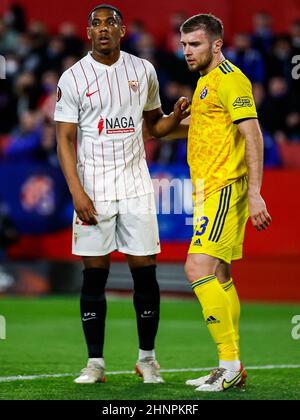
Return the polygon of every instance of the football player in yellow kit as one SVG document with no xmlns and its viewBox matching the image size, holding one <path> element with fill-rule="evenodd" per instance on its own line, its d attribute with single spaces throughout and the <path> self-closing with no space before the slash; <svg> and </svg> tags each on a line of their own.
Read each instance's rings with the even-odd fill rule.
<svg viewBox="0 0 300 420">
<path fill-rule="evenodd" d="M 250 81 L 241 71 L 224 57 L 222 50 L 224 30 L 222 22 L 213 15 L 201 14 L 190 18 L 181 26 L 181 41 L 188 67 L 193 72 L 200 72 L 200 78 L 192 100 L 190 121 L 185 122 L 176 133 L 181 139 L 188 131 L 188 159 L 194 190 L 195 213 L 194 232 L 185 267 L 187 277 L 202 307 L 205 321 L 217 346 L 219 358 L 219 366 L 208 375 L 197 379 L 187 381 L 188 385 L 196 386 L 197 391 L 220 392 L 232 387 L 245 385 L 246 373 L 240 360 L 239 335 L 240 302 L 231 277 L 231 261 L 241 259 L 246 222 L 250 217 L 255 228 L 259 231 L 266 230 L 272 221 L 261 193 L 263 170 L 263 139 L 259 124 Z"/>
</svg>

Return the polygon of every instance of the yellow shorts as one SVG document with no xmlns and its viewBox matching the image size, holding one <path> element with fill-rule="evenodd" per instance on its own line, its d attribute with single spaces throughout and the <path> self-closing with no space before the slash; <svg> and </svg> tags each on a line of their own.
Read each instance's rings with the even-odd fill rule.
<svg viewBox="0 0 300 420">
<path fill-rule="evenodd" d="M 244 177 L 208 197 L 204 202 L 201 208 L 196 207 L 194 214 L 194 235 L 189 250 L 189 254 L 206 254 L 212 256 L 229 263 L 233 260 L 241 259 L 243 255 L 243 246 L 246 224 L 249 216 L 248 209 L 248 198 L 247 194 L 248 188 L 247 178 Z"/>
</svg>

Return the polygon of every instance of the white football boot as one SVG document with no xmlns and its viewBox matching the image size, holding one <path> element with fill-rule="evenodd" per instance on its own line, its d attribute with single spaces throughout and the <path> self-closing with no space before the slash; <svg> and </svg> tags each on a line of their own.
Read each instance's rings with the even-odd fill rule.
<svg viewBox="0 0 300 420">
<path fill-rule="evenodd" d="M 192 386 L 199 387 L 205 383 L 212 375 L 214 375 L 217 369 L 217 368 L 213 370 L 209 373 L 209 374 L 195 379 L 189 380 L 186 381 L 186 385 Z M 247 373 L 245 369 L 244 371 L 243 365 L 241 365 L 242 369 L 242 379 L 239 383 L 234 385 L 234 387 L 237 387 L 241 389 L 245 389 L 246 383 Z"/>
<path fill-rule="evenodd" d="M 199 377 L 199 378 L 188 380 L 185 383 L 186 385 L 198 387 L 204 384 L 210 377 L 214 373 L 216 369 L 214 369 L 207 375 Z"/>
<path fill-rule="evenodd" d="M 103 382 L 102 383 L 106 381 L 105 376 L 105 368 L 104 363 L 100 363 L 97 361 L 89 360 L 86 368 L 82 369 L 80 376 L 73 381 L 77 384 L 94 384 L 99 382 Z"/>
<path fill-rule="evenodd" d="M 231 371 L 226 369 L 220 368 L 213 370 L 209 378 L 206 382 L 196 388 L 196 391 L 203 392 L 222 392 L 234 387 L 244 387 L 246 378 L 246 373 L 241 365 L 241 369 L 238 371 Z"/>
<path fill-rule="evenodd" d="M 164 381 L 161 376 L 160 373 L 160 366 L 156 360 L 152 358 L 147 358 L 140 360 L 136 363 L 135 370 L 138 376 L 142 378 L 143 378 L 143 381 L 146 385 L 146 383 L 151 384 L 164 383 Z"/>
</svg>

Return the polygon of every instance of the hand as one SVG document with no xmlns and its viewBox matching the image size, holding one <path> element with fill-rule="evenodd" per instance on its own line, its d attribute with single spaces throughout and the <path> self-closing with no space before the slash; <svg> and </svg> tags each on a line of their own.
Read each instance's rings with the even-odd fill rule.
<svg viewBox="0 0 300 420">
<path fill-rule="evenodd" d="M 87 223 L 91 225 L 97 225 L 98 223 L 97 218 L 96 220 L 97 212 L 92 201 L 86 193 L 82 190 L 73 194 L 73 200 L 74 208 L 77 214 L 77 215 L 82 222 Z"/>
<path fill-rule="evenodd" d="M 185 97 L 181 97 L 176 103 L 174 106 L 174 116 L 180 121 L 188 117 L 190 114 L 191 103 L 189 99 Z"/>
<path fill-rule="evenodd" d="M 260 194 L 255 195 L 251 195 L 250 194 L 248 195 L 249 211 L 251 220 L 255 228 L 259 233 L 263 230 L 267 230 L 267 229 L 270 225 L 272 221 L 272 219 L 270 215 L 267 210 L 265 202 L 261 196 Z"/>
</svg>

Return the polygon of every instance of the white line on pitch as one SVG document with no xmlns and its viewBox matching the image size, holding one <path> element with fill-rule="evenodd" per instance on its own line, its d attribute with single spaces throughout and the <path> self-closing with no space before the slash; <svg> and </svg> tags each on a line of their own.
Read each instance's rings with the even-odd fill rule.
<svg viewBox="0 0 300 420">
<path fill-rule="evenodd" d="M 55 374 L 33 375 L 29 375 L 21 376 L 23 375 L 16 376 L 0 377 L 0 382 L 11 382 L 29 380 L 44 379 L 53 378 L 76 377 L 77 374 L 72 374 Z M 246 369 L 249 370 L 263 370 L 286 369 L 300 369 L 300 365 L 267 365 L 263 366 L 247 366 Z M 175 373 L 194 372 L 211 371 L 214 367 L 206 367 L 204 368 L 194 368 L 172 369 L 161 369 L 161 373 Z M 135 374 L 135 371 L 115 371 L 111 372 L 106 372 L 106 375 L 116 375 Z"/>
</svg>

